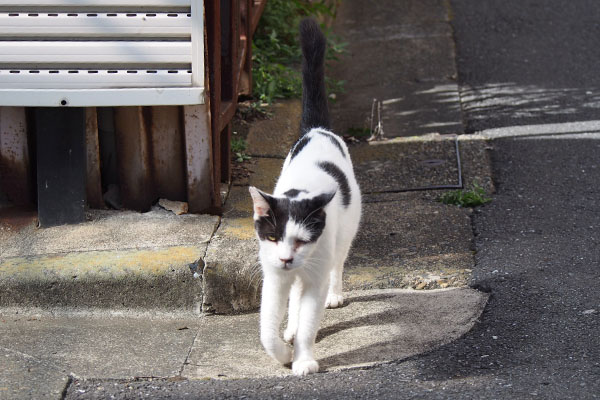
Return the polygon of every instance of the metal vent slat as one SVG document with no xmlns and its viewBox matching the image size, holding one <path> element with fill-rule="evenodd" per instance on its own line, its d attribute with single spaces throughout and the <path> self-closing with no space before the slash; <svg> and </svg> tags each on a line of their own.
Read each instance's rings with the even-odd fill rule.
<svg viewBox="0 0 600 400">
<path fill-rule="evenodd" d="M 62 0 L 14 1 L 0 0 L 0 105 L 47 106 L 78 106 L 111 105 L 131 105 L 204 104 L 204 53 L 203 0 L 114 0 L 82 1 Z"/>
<path fill-rule="evenodd" d="M 0 41 L 0 64 L 56 64 L 60 65 L 73 64 L 73 68 L 77 68 L 76 64 L 130 64 L 153 65 L 164 63 L 171 64 L 191 64 L 191 42 L 131 41 L 87 41 L 83 42 L 75 41 L 22 41 L 10 42 Z"/>
<path fill-rule="evenodd" d="M 189 40 L 191 33 L 191 15 L 187 13 L 152 13 L 148 12 L 126 13 L 36 13 L 19 12 L 21 13 L 0 13 L 0 38 L 29 38 L 33 37 L 44 38 L 62 37 L 71 39 L 100 38 L 116 38 L 120 37 L 135 38 L 185 38 Z"/>
<path fill-rule="evenodd" d="M 16 1 L 12 0 L 0 0 L 0 7 L 22 8 L 29 7 L 95 7 L 99 8 L 128 7 L 138 8 L 145 7 L 190 7 L 192 0 L 109 0 L 87 1 L 59 0 Z"/>
<path fill-rule="evenodd" d="M 159 87 L 180 87 L 191 86 L 191 70 L 135 70 L 0 70 L 0 87 L 6 88 L 43 89 L 69 89 L 88 88 L 92 89 L 105 88 Z"/>
</svg>

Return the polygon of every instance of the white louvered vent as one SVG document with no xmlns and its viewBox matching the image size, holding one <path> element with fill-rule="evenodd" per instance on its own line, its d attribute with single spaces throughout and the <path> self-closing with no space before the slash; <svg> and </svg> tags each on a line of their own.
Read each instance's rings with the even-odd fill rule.
<svg viewBox="0 0 600 400">
<path fill-rule="evenodd" d="M 80 1 L 14 1 L 0 0 L 0 106 L 94 106 L 204 104 L 204 49 L 202 0 L 152 0 L 146 1 L 126 0 Z"/>
</svg>

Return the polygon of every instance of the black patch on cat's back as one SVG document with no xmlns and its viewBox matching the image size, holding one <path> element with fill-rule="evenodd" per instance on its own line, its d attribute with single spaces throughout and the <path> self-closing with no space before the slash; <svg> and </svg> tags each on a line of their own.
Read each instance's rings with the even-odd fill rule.
<svg viewBox="0 0 600 400">
<path fill-rule="evenodd" d="M 292 150 L 291 155 L 291 160 L 293 160 L 303 149 L 310 141 L 311 139 L 308 135 L 304 135 L 297 141 Z"/>
<path fill-rule="evenodd" d="M 307 191 L 302 189 L 289 189 L 288 191 L 284 192 L 284 195 L 289 198 L 292 199 L 298 197 L 299 194 L 302 193 L 307 193 Z"/>
<path fill-rule="evenodd" d="M 348 158 L 342 146 L 338 140 L 337 136 L 335 134 L 325 131 L 317 131 L 318 133 L 327 137 L 337 148 L 341 153 L 344 158 Z"/>
<path fill-rule="evenodd" d="M 341 192 L 342 196 L 342 203 L 345 207 L 349 206 L 351 199 L 351 192 L 347 176 L 339 167 L 332 163 L 327 161 L 323 161 L 318 163 L 318 167 L 332 177 L 337 183 Z"/>
<path fill-rule="evenodd" d="M 304 135 L 296 142 L 292 149 L 291 153 L 291 157 L 290 161 L 292 160 L 307 146 L 311 139 L 308 135 Z M 337 136 L 331 132 L 317 130 L 316 132 L 328 138 L 332 143 L 340 152 L 344 158 L 347 158 L 347 155 L 344 149 L 338 140 Z"/>
</svg>

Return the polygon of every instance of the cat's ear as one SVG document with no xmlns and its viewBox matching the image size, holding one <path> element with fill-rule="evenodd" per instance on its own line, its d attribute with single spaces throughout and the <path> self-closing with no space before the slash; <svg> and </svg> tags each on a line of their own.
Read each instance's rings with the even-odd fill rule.
<svg viewBox="0 0 600 400">
<path fill-rule="evenodd" d="M 253 202 L 253 207 L 255 220 L 258 217 L 262 217 L 267 216 L 270 208 L 269 202 L 266 200 L 270 197 L 265 193 L 250 185 L 249 189 Z"/>
</svg>

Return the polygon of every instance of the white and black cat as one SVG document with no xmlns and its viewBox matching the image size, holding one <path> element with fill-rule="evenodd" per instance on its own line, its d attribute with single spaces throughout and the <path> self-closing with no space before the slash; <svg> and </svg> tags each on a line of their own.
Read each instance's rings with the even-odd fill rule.
<svg viewBox="0 0 600 400">
<path fill-rule="evenodd" d="M 304 375 L 318 371 L 319 366 L 313 355 L 314 344 L 325 307 L 335 308 L 343 305 L 342 286 L 343 266 L 358 228 L 361 214 L 361 195 L 354 173 L 347 146 L 341 138 L 329 131 L 329 118 L 324 77 L 324 59 L 326 40 L 316 22 L 306 18 L 300 25 L 300 40 L 303 57 L 303 104 L 301 124 L 301 136 L 288 154 L 273 194 L 267 194 L 253 187 L 249 188 L 253 201 L 255 226 L 260 245 L 259 256 L 263 272 L 263 281 L 260 317 L 260 337 L 266 352 L 282 364 L 292 363 L 293 374 Z M 293 350 L 280 339 L 280 326 L 289 300 L 288 323 L 284 333 L 284 340 L 294 345 Z"/>
</svg>

